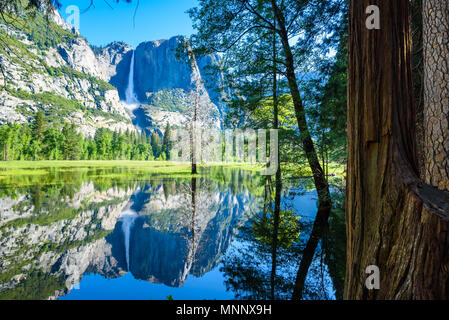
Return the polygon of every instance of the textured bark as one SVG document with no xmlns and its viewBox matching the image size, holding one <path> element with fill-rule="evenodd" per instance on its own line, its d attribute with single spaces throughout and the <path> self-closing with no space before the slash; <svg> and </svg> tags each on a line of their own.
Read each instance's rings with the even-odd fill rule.
<svg viewBox="0 0 449 320">
<path fill-rule="evenodd" d="M 382 0 L 352 0 L 350 10 L 348 89 L 348 169 L 346 199 L 347 223 L 347 272 L 345 282 L 345 299 L 443 299 L 449 297 L 449 248 L 446 241 L 447 233 L 441 226 L 442 219 L 449 220 L 449 194 L 424 183 L 418 176 L 415 140 L 415 113 L 411 64 L 410 5 L 409 0 L 386 1 Z M 376 5 L 380 8 L 381 30 L 370 30 L 365 27 L 366 9 L 370 5 Z M 380 268 L 380 290 L 368 290 L 365 285 L 366 277 L 365 270 L 371 264 Z"/>
<path fill-rule="evenodd" d="M 413 45 L 413 63 L 412 67 L 414 86 L 414 92 L 416 111 L 416 130 L 417 152 L 418 165 L 421 179 L 423 178 L 425 170 L 424 167 L 424 117 L 423 113 L 424 99 L 424 73 L 423 40 L 423 18 L 422 14 L 423 8 L 423 0 L 411 0 L 411 26 Z"/>
<path fill-rule="evenodd" d="M 424 0 L 423 20 L 424 26 L 424 119 L 425 141 L 424 145 L 425 159 L 425 178 L 426 182 L 443 190 L 449 190 L 449 1 L 445 0 Z"/>
</svg>

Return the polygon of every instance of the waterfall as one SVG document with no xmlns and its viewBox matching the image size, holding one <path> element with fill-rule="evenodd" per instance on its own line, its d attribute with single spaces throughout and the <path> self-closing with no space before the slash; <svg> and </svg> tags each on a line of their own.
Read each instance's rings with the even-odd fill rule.
<svg viewBox="0 0 449 320">
<path fill-rule="evenodd" d="M 130 67 L 128 82 L 128 86 L 125 93 L 126 105 L 127 105 L 129 109 L 133 110 L 137 108 L 139 106 L 139 102 L 136 95 L 134 91 L 134 76 L 135 56 L 135 51 L 133 51 L 131 60 Z"/>
<path fill-rule="evenodd" d="M 126 210 L 121 214 L 120 219 L 122 222 L 122 230 L 124 234 L 125 246 L 126 257 L 127 269 L 129 272 L 129 255 L 130 257 L 129 251 L 130 243 L 131 229 L 135 221 L 138 216 L 135 211 L 128 209 L 130 210 Z"/>
</svg>

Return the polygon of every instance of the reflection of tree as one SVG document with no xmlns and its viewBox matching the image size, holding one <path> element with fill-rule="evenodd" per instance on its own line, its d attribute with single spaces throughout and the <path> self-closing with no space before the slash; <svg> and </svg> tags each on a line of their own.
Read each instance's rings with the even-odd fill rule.
<svg viewBox="0 0 449 320">
<path fill-rule="evenodd" d="M 325 261 L 329 268 L 329 272 L 332 279 L 335 290 L 337 299 L 343 299 L 344 284 L 346 269 L 346 224 L 344 196 L 345 192 L 343 187 L 332 194 L 335 206 L 331 213 L 329 221 L 329 230 L 327 235 L 324 239 L 323 245 L 325 253 Z"/>
<path fill-rule="evenodd" d="M 241 228 L 238 243 L 224 258 L 222 271 L 225 273 L 227 289 L 235 292 L 237 298 L 246 299 L 291 299 L 297 277 L 297 270 L 298 262 L 305 258 L 309 260 L 306 241 L 313 229 L 315 221 L 301 221 L 289 204 L 288 200 L 297 196 L 296 190 L 286 192 L 282 190 L 282 184 L 279 180 L 274 183 L 275 189 L 273 193 L 271 179 L 268 178 L 265 186 L 263 210 L 252 218 Z M 336 289 L 336 298 L 341 297 L 342 271 L 344 276 L 344 261 L 342 261 L 344 242 L 333 238 L 341 236 L 341 231 L 344 227 L 344 220 L 341 222 L 341 214 L 336 215 L 333 213 L 331 217 L 331 230 L 326 235 L 323 246 L 317 245 L 311 255 L 308 271 L 301 275 L 304 279 L 303 297 L 307 299 L 329 299 L 332 292 L 331 287 Z M 303 237 L 299 238 L 300 230 Z"/>
<path fill-rule="evenodd" d="M 266 180 L 263 210 L 250 219 L 240 230 L 240 245 L 223 258 L 223 266 L 222 270 L 225 274 L 227 288 L 233 290 L 238 298 L 247 299 L 287 299 L 292 289 L 291 266 L 299 255 L 297 243 L 299 235 L 299 217 L 295 216 L 292 210 L 281 210 L 281 200 L 282 184 L 278 175 L 276 185 L 273 207 L 272 185 L 270 177 Z"/>
<path fill-rule="evenodd" d="M 346 257 L 346 244 L 345 215 L 343 199 L 344 191 L 338 189 L 338 181 L 334 181 L 337 182 L 333 187 L 334 191 L 332 195 L 334 207 L 331 209 L 329 222 L 320 214 L 319 210 L 313 222 L 311 222 L 306 233 L 311 234 L 308 240 L 304 245 L 302 252 L 301 262 L 298 270 L 296 274 L 295 284 L 293 295 L 293 299 L 312 299 L 317 298 L 324 299 L 328 299 L 328 293 L 325 286 L 330 285 L 324 278 L 324 274 L 328 272 L 332 280 L 332 285 L 335 290 L 335 297 L 342 300 L 345 273 Z M 321 274 L 320 279 L 314 275 Z"/>
<path fill-rule="evenodd" d="M 191 258 L 191 262 L 192 266 L 194 262 L 194 257 L 196 252 L 195 245 L 195 231 L 196 225 L 195 221 L 196 217 L 196 191 L 197 181 L 196 177 L 192 177 L 191 182 L 191 199 L 192 215 L 191 222 L 192 220 L 191 229 L 192 241 Z"/>
<path fill-rule="evenodd" d="M 314 222 L 313 227 L 311 231 L 309 240 L 308 240 L 304 249 L 302 255 L 301 263 L 298 270 L 295 282 L 295 286 L 293 294 L 294 298 L 299 300 L 303 298 L 305 283 L 308 272 L 311 265 L 321 239 L 326 237 L 327 232 L 328 228 L 328 214 L 322 214 L 322 208 L 318 208 L 318 212 Z"/>
<path fill-rule="evenodd" d="M 177 192 L 182 196 L 178 199 L 179 203 L 180 213 L 182 217 L 181 222 L 181 229 L 184 230 L 182 237 L 185 238 L 189 245 L 188 255 L 187 259 L 190 270 L 193 267 L 200 241 L 206 241 L 204 232 L 209 222 L 215 215 L 218 209 L 213 196 L 214 192 L 212 190 L 215 186 L 205 179 L 194 177 L 192 177 L 190 183 L 184 183 L 180 184 Z"/>
<path fill-rule="evenodd" d="M 43 195 L 41 188 L 41 185 L 37 184 L 33 187 L 33 189 L 31 193 L 32 197 L 32 201 L 34 208 L 34 210 L 36 213 L 40 211 L 41 207 L 42 207 Z"/>
</svg>

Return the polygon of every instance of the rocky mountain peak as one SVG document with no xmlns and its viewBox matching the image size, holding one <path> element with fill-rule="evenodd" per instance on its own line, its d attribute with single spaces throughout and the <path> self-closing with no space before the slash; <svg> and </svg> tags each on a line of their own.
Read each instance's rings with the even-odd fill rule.
<svg viewBox="0 0 449 320">
<path fill-rule="evenodd" d="M 211 63 L 219 64 L 215 57 L 203 58 L 200 63 L 195 59 L 190 59 L 187 53 L 188 47 L 184 46 L 185 37 L 177 35 L 168 39 L 142 42 L 133 52 L 131 47 L 121 44 L 113 43 L 97 51 L 97 59 L 105 65 L 109 65 L 106 80 L 116 87 L 122 100 L 125 100 L 126 93 L 129 83 L 131 60 L 134 52 L 134 92 L 141 104 L 138 110 L 134 110 L 135 122 L 140 128 L 146 128 L 148 132 L 162 130 L 168 122 L 173 125 L 183 126 L 191 116 L 196 94 L 199 93 L 199 108 L 207 125 L 216 127 L 221 125 L 221 111 L 218 107 L 218 96 L 215 92 L 221 86 L 221 82 L 216 82 L 217 77 L 208 77 L 205 70 Z"/>
<path fill-rule="evenodd" d="M 56 111 L 53 117 L 63 123 L 67 121 L 78 124 L 85 135 L 92 135 L 98 127 L 105 127 L 117 130 L 135 129 L 134 124 L 150 133 L 157 131 L 161 133 L 167 122 L 173 125 L 184 126 L 192 117 L 196 96 L 199 95 L 200 118 L 207 126 L 221 127 L 223 112 L 217 93 L 222 84 L 220 75 L 208 75 L 206 69 L 211 66 L 218 66 L 217 56 L 209 56 L 199 59 L 192 59 L 184 42 L 186 38 L 178 35 L 167 39 L 143 42 L 135 49 L 123 42 L 113 42 L 104 47 L 91 46 L 87 40 L 79 35 L 77 30 L 65 22 L 55 9 L 48 22 L 41 16 L 32 20 L 27 28 L 8 31 L 12 35 L 10 47 L 0 50 L 3 65 L 8 74 L 8 92 L 0 92 L 0 123 L 30 121 L 34 112 L 40 109 Z M 129 82 L 131 60 L 134 55 L 134 93 L 141 105 L 131 114 L 124 102 Z M 59 110 L 62 105 L 69 106 L 69 110 Z M 0 32 L 6 33 L 5 29 L 0 24 Z M 34 67 L 30 73 L 29 66 Z M 20 55 L 20 59 L 13 58 Z"/>
</svg>

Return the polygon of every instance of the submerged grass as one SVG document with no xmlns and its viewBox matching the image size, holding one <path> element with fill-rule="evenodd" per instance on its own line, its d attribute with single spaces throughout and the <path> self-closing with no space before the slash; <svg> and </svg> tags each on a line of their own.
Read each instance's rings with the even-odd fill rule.
<svg viewBox="0 0 449 320">
<path fill-rule="evenodd" d="M 8 176 L 12 176 L 29 175 L 45 175 L 49 173 L 45 170 L 37 169 L 31 169 L 33 170 L 27 169 L 8 169 L 10 170 L 2 171 L 0 169 L 0 179 L 4 178 Z"/>
</svg>

